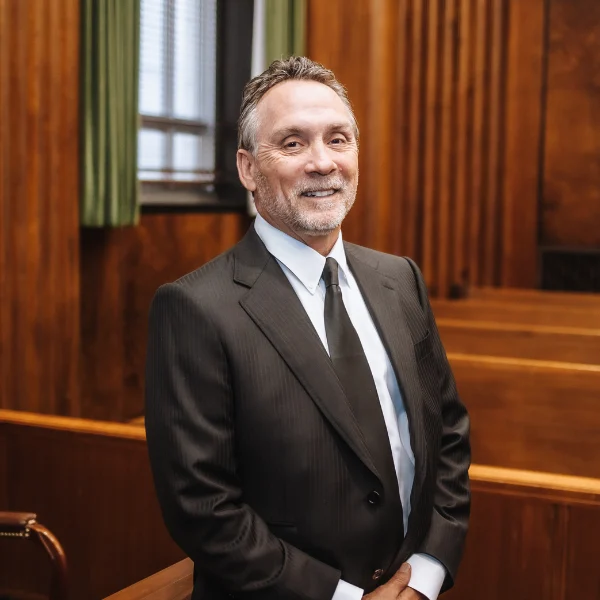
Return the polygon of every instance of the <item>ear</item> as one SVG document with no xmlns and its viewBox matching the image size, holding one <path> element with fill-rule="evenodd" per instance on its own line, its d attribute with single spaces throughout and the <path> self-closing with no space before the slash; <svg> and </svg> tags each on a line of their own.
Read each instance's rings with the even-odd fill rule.
<svg viewBox="0 0 600 600">
<path fill-rule="evenodd" d="M 254 158 L 250 152 L 244 149 L 238 149 L 236 157 L 237 166 L 239 178 L 242 184 L 248 191 L 253 192 L 256 190 L 256 182 L 254 178 Z"/>
</svg>

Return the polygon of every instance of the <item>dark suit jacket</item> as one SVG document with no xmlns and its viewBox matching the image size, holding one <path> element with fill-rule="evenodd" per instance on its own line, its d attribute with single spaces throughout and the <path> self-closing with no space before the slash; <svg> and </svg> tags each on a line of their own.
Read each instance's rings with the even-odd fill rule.
<svg viewBox="0 0 600 600">
<path fill-rule="evenodd" d="M 416 463 L 408 531 L 404 539 L 397 479 L 383 474 L 362 434 L 326 352 L 291 285 L 252 227 L 237 246 L 185 277 L 158 290 L 151 307 L 146 386 L 146 428 L 151 463 L 164 519 L 173 538 L 196 563 L 194 600 L 232 597 L 265 600 L 331 600 L 340 577 L 368 591 L 388 580 L 404 560 L 417 551 L 436 557 L 448 571 L 445 588 L 451 585 L 460 560 L 469 517 L 469 422 L 441 343 L 420 272 L 412 261 L 345 243 L 347 258 L 394 366 L 409 418 L 411 441 Z M 380 568 L 384 574 L 376 581 L 372 575 Z"/>
</svg>

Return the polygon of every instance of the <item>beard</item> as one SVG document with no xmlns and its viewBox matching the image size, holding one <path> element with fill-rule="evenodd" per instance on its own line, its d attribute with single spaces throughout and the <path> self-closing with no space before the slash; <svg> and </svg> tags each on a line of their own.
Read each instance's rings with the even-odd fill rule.
<svg viewBox="0 0 600 600">
<path fill-rule="evenodd" d="M 314 236 L 322 235 L 336 230 L 341 224 L 353 205 L 356 197 L 358 181 L 348 182 L 338 175 L 327 177 L 323 176 L 300 183 L 282 197 L 278 197 L 270 185 L 265 175 L 259 171 L 256 176 L 256 186 L 257 204 L 273 217 L 286 225 L 293 231 L 303 235 Z M 337 192 L 328 197 L 310 197 L 302 195 L 309 192 L 334 188 Z"/>
</svg>

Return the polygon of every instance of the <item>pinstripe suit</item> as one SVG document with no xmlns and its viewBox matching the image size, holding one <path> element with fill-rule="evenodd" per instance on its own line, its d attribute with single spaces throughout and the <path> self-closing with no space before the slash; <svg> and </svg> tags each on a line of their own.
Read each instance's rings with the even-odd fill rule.
<svg viewBox="0 0 600 600">
<path fill-rule="evenodd" d="M 347 259 L 384 342 L 400 384 L 409 418 L 416 469 L 411 498 L 412 509 L 406 539 L 397 525 L 400 508 L 397 480 L 383 475 L 364 440 L 322 344 L 285 275 L 252 228 L 240 244 L 198 270 L 159 290 L 151 308 L 147 371 L 146 427 L 151 461 L 164 518 L 173 537 L 197 564 L 194 598 L 226 598 L 229 591 L 239 598 L 330 600 L 340 577 L 368 591 L 374 589 L 373 571 L 384 569 L 380 583 L 387 580 L 407 557 L 418 551 L 436 557 L 449 571 L 445 586 L 451 585 L 460 560 L 469 514 L 468 467 L 469 463 L 468 418 L 460 399 L 436 329 L 421 275 L 413 262 L 345 243 Z"/>
</svg>

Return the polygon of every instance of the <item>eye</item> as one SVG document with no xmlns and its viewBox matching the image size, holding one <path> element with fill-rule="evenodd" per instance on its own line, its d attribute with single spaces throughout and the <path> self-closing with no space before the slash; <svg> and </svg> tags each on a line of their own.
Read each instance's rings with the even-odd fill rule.
<svg viewBox="0 0 600 600">
<path fill-rule="evenodd" d="M 287 142 L 285 145 L 286 148 L 293 149 L 298 148 L 299 144 L 299 142 L 295 141 L 289 141 L 291 142 Z"/>
<path fill-rule="evenodd" d="M 346 142 L 345 138 L 341 137 L 336 137 L 331 140 L 331 143 L 335 145 L 338 145 L 342 144 Z"/>
</svg>

